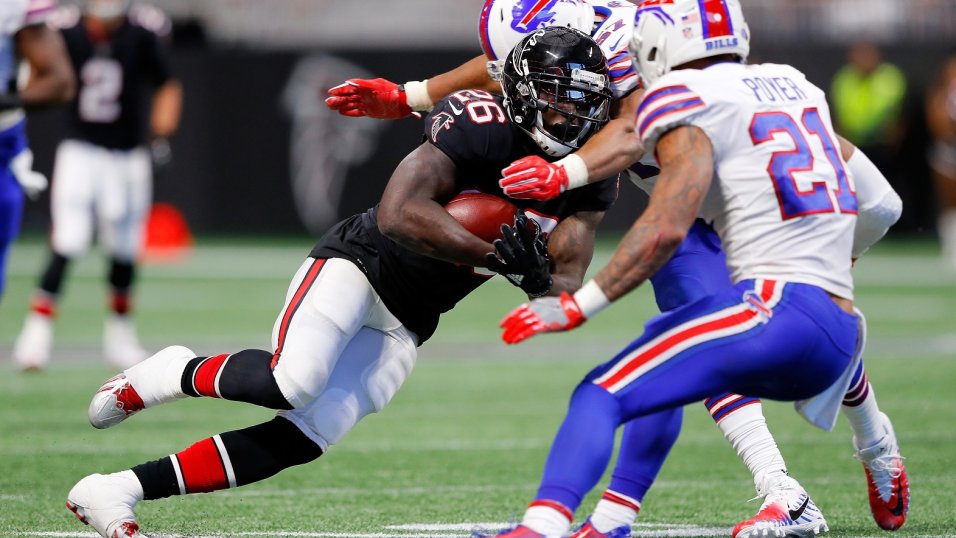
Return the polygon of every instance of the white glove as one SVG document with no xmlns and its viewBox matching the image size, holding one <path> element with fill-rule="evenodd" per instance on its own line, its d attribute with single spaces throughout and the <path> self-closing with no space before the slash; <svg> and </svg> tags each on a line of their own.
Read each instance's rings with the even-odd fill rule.
<svg viewBox="0 0 956 538">
<path fill-rule="evenodd" d="M 16 156 L 10 161 L 10 169 L 27 195 L 31 199 L 36 199 L 48 186 L 48 180 L 43 174 L 32 170 L 33 158 L 33 152 L 29 149 L 25 149 Z"/>
</svg>

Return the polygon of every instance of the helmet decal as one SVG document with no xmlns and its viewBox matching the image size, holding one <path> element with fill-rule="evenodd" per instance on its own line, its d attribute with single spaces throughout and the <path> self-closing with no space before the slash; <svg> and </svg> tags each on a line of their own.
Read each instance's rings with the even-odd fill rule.
<svg viewBox="0 0 956 538">
<path fill-rule="evenodd" d="M 704 39 L 709 38 L 727 36 L 733 35 L 733 24 L 725 0 L 697 0 L 700 7 L 700 12 L 705 15 L 707 21 L 702 21 L 703 35 Z"/>
<path fill-rule="evenodd" d="M 538 0 L 531 4 L 524 2 L 519 2 L 512 8 L 512 28 L 519 31 L 525 32 L 549 25 L 554 19 L 555 15 L 555 11 L 549 10 L 558 0 Z"/>
</svg>

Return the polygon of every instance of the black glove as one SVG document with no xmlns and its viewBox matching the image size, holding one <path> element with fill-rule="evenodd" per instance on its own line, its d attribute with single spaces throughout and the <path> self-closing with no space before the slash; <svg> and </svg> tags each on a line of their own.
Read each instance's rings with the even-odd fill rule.
<svg viewBox="0 0 956 538">
<path fill-rule="evenodd" d="M 501 227 L 503 238 L 493 241 L 497 253 L 488 253 L 486 259 L 488 268 L 504 276 L 513 284 L 521 289 L 531 297 L 540 297 L 549 292 L 553 284 L 551 274 L 551 260 L 539 226 L 533 221 L 529 221 L 526 216 L 520 215 L 516 219 L 514 228 L 503 223 Z"/>
</svg>

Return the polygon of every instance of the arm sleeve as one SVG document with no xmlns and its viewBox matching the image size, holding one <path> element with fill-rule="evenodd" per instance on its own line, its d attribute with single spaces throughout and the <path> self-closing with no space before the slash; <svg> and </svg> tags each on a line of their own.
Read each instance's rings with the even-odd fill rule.
<svg viewBox="0 0 956 538">
<path fill-rule="evenodd" d="M 852 257 L 858 258 L 880 239 L 899 218 L 902 212 L 902 201 L 883 175 L 863 152 L 858 147 L 847 162 L 849 170 L 855 180 L 858 202 L 858 218 L 854 234 Z"/>
</svg>

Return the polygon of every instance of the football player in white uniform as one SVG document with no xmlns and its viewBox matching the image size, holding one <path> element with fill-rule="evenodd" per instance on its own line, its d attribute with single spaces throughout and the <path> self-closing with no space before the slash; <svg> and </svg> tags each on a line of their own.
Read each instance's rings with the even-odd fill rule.
<svg viewBox="0 0 956 538">
<path fill-rule="evenodd" d="M 25 194 L 33 197 L 46 188 L 48 182 L 44 176 L 32 170 L 33 155 L 27 144 L 24 108 L 69 100 L 74 93 L 75 80 L 61 37 L 45 25 L 46 19 L 56 6 L 56 0 L 4 0 L 0 5 L 0 298 L 4 291 L 6 259 L 9 249 L 19 232 Z M 30 67 L 30 76 L 25 85 L 17 84 L 20 59 Z"/>
<path fill-rule="evenodd" d="M 641 149 L 630 114 L 642 96 L 636 70 L 625 48 L 633 33 L 636 6 L 629 2 L 598 0 L 487 0 L 482 10 L 478 29 L 484 54 L 453 70 L 422 81 L 412 81 L 400 86 L 384 79 L 351 80 L 330 90 L 327 105 L 345 115 L 395 119 L 430 108 L 433 96 L 468 87 L 491 88 L 496 62 L 526 33 L 542 25 L 564 25 L 591 32 L 610 61 L 613 93 L 624 100 L 615 120 L 580 148 L 558 148 L 565 157 L 552 163 L 535 156 L 525 157 L 503 170 L 502 186 L 506 193 L 517 198 L 547 199 L 573 187 L 614 174 L 624 168 L 632 181 L 649 194 L 657 177 L 657 164 L 650 152 L 635 163 Z M 643 417 L 625 426 L 620 459 L 610 485 L 589 520 L 575 533 L 576 538 L 606 534 L 618 535 L 635 520 L 643 498 L 680 430 L 681 410 L 674 411 Z M 759 399 L 724 392 L 704 401 L 714 420 L 753 475 L 756 490 L 768 506 L 782 499 L 800 499 L 806 491 L 787 474 L 786 465 L 765 423 Z M 730 279 L 716 233 L 702 220 L 698 220 L 672 260 L 651 278 L 660 310 L 671 311 L 729 285 Z M 859 152 L 850 160 L 851 167 L 865 170 L 867 178 L 860 182 L 861 213 L 871 218 L 860 219 L 855 257 L 879 238 L 899 216 L 900 200 L 866 157 Z M 884 434 L 889 425 L 876 406 L 873 394 L 862 370 L 843 408 L 863 443 L 870 443 L 880 436 L 898 457 L 894 436 Z M 813 520 L 803 526 L 825 531 L 827 523 L 811 501 Z M 884 487 L 884 499 L 873 504 L 875 518 L 884 500 L 894 506 L 898 497 Z M 894 522 L 880 522 L 882 527 L 901 525 L 899 518 Z M 847 143 L 844 147 L 847 157 L 853 148 Z M 752 520 L 740 525 L 751 529 Z"/>
<path fill-rule="evenodd" d="M 71 261 L 88 250 L 95 232 L 109 260 L 108 295 L 109 314 L 103 328 L 103 354 L 108 363 L 121 367 L 132 365 L 148 356 L 139 343 L 132 321 L 133 301 L 137 259 L 141 251 L 152 191 L 152 162 L 142 133 L 149 131 L 154 148 L 168 152 L 166 140 L 177 129 L 182 105 L 182 87 L 169 68 L 167 44 L 171 25 L 165 15 L 150 5 L 130 5 L 129 0 L 87 0 L 83 11 L 77 6 L 63 6 L 54 19 L 61 31 L 79 80 L 76 99 L 72 102 L 64 139 L 57 149 L 51 198 L 50 256 L 30 305 L 31 310 L 14 345 L 13 358 L 21 369 L 41 369 L 50 359 L 53 337 L 53 327 L 62 288 Z M 144 101 L 151 101 L 150 119 L 141 117 Z"/>
<path fill-rule="evenodd" d="M 648 323 L 644 334 L 608 363 L 595 369 L 576 390 L 566 419 L 553 445 L 537 499 L 527 511 L 521 526 L 505 534 L 529 536 L 563 534 L 582 496 L 597 482 L 609 457 L 615 427 L 650 411 L 684 405 L 700 394 L 729 390 L 787 400 L 803 400 L 798 408 L 818 425 L 830 426 L 839 406 L 868 400 L 870 424 L 854 423 L 855 444 L 867 474 L 874 517 L 882 528 L 894 529 L 903 523 L 908 505 L 908 485 L 891 424 L 876 407 L 860 361 L 863 325 L 852 305 L 851 258 L 861 234 L 855 223 L 860 208 L 831 123 L 824 94 L 792 67 L 775 65 L 743 66 L 749 49 L 749 32 L 737 0 L 652 0 L 642 3 L 632 45 L 644 82 L 650 85 L 638 111 L 636 127 L 645 147 L 655 151 L 663 167 L 648 208 L 628 233 L 608 266 L 573 296 L 531 302 L 514 310 L 503 322 L 505 340 L 513 344 L 540 332 L 572 329 L 657 272 L 682 245 L 699 215 L 714 226 L 724 249 L 734 288 L 712 291 L 710 295 Z M 768 496 L 756 518 L 737 525 L 733 535 L 811 536 L 822 530 L 809 497 L 802 490 L 798 496 Z"/>
</svg>

